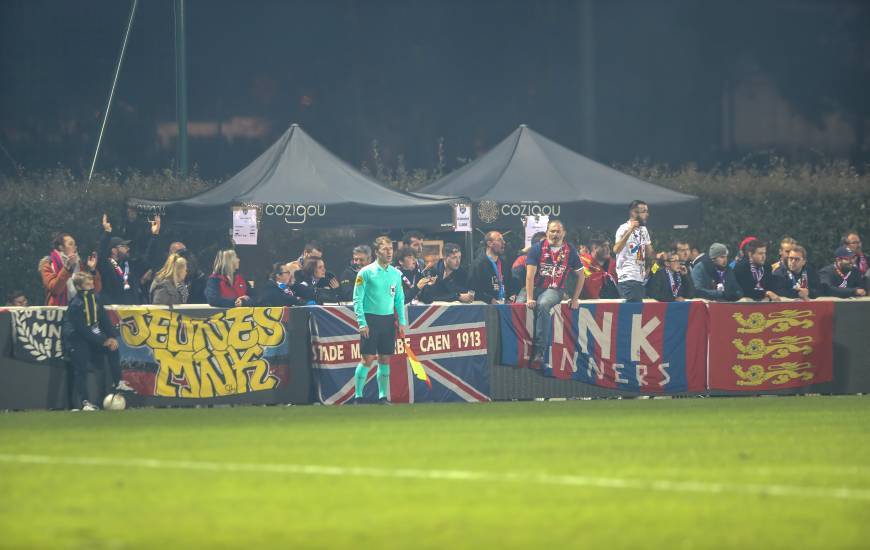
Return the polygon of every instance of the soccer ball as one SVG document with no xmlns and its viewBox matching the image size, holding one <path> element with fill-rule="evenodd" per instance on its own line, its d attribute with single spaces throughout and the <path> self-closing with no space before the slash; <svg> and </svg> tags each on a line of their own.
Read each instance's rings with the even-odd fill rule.
<svg viewBox="0 0 870 550">
<path fill-rule="evenodd" d="M 103 403 L 103 409 L 105 410 L 120 411 L 126 409 L 126 400 L 122 393 L 113 393 L 105 396 Z"/>
</svg>

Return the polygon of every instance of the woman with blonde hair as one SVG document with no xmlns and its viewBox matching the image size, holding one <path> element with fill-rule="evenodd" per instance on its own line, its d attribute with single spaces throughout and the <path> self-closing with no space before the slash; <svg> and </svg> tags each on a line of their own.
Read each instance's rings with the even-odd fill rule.
<svg viewBox="0 0 870 550">
<path fill-rule="evenodd" d="M 205 293 L 209 305 L 216 307 L 234 307 L 246 305 L 251 300 L 248 294 L 248 286 L 245 280 L 239 273 L 240 261 L 234 249 L 220 250 L 216 255 L 212 274 L 207 281 Z"/>
<path fill-rule="evenodd" d="M 187 303 L 189 296 L 189 288 L 186 282 L 188 268 L 186 258 L 174 253 L 169 255 L 163 267 L 156 274 L 150 289 L 151 303 L 157 305 L 174 305 Z"/>
</svg>

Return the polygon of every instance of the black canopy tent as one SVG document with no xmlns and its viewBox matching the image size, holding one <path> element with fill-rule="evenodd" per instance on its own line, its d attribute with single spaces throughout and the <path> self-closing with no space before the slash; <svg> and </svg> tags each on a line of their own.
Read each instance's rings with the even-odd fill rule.
<svg viewBox="0 0 870 550">
<path fill-rule="evenodd" d="M 519 222 L 521 217 L 532 215 L 546 215 L 552 218 L 557 217 L 579 226 L 614 228 L 628 217 L 628 203 L 636 199 L 645 200 L 651 208 L 650 226 L 654 228 L 697 226 L 700 222 L 700 200 L 696 196 L 680 193 L 636 178 L 591 160 L 521 125 L 518 129 L 480 158 L 421 189 L 421 193 L 445 196 L 469 197 L 475 204 L 474 213 L 474 227 L 505 227 Z"/>
<path fill-rule="evenodd" d="M 382 228 L 418 227 L 440 228 L 453 226 L 452 199 L 417 196 L 389 188 L 368 177 L 334 155 L 294 124 L 266 151 L 240 172 L 222 184 L 186 199 L 165 201 L 130 198 L 129 205 L 143 211 L 162 213 L 170 223 L 184 225 L 230 225 L 232 206 L 256 206 L 260 208 L 261 223 L 281 223 L 290 228 L 332 228 L 340 226 L 368 226 Z"/>
</svg>

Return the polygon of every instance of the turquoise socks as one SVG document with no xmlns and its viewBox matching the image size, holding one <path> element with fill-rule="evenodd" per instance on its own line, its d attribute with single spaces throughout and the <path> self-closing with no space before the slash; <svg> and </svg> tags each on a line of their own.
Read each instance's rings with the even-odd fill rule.
<svg viewBox="0 0 870 550">
<path fill-rule="evenodd" d="M 354 377 L 355 389 L 355 398 L 362 398 L 368 372 L 369 368 L 360 362 L 356 368 Z"/>
<path fill-rule="evenodd" d="M 377 380 L 379 399 L 387 399 L 388 394 L 390 371 L 390 366 L 387 364 L 379 364 L 377 371 Z"/>
</svg>

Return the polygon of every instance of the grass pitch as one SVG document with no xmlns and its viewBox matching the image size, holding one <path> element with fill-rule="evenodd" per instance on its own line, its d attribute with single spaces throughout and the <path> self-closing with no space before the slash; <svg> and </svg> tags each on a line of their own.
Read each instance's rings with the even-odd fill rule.
<svg viewBox="0 0 870 550">
<path fill-rule="evenodd" d="M 784 397 L 503 403 L 468 405 L 253 407 L 84 413 L 46 412 L 0 414 L 0 547 L 77 548 L 355 547 L 360 548 L 621 547 L 866 548 L 870 537 L 870 397 Z"/>
</svg>

